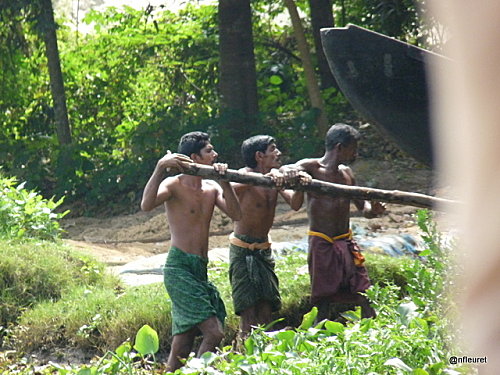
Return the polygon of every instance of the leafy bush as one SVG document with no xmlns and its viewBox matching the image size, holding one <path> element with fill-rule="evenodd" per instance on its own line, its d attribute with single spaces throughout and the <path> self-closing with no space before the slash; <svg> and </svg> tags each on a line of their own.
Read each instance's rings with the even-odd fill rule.
<svg viewBox="0 0 500 375">
<path fill-rule="evenodd" d="M 312 327 L 314 311 L 306 315 L 301 323 L 298 318 L 311 309 L 308 299 L 309 283 L 307 272 L 297 272 L 307 263 L 305 254 L 292 251 L 277 259 L 277 270 L 283 298 L 283 309 L 276 317 L 284 317 L 286 321 L 275 324 L 273 333 L 256 329 L 247 341 L 243 352 L 235 351 L 228 346 L 216 354 L 207 354 L 201 359 L 191 358 L 178 374 L 189 373 L 199 374 L 282 373 L 297 374 L 307 368 L 307 374 L 338 374 L 394 373 L 443 374 L 451 371 L 446 361 L 448 356 L 461 351 L 455 347 L 457 340 L 453 334 L 452 321 L 447 313 L 455 307 L 447 296 L 448 277 L 456 271 L 448 264 L 452 243 L 444 243 L 428 211 L 422 211 L 417 215 L 427 249 L 421 253 L 423 260 L 403 258 L 397 259 L 379 255 L 369 256 L 370 275 L 375 285 L 366 292 L 377 312 L 376 319 L 361 319 L 359 310 L 343 313 L 348 322 L 346 326 L 328 321 Z M 53 351 L 59 348 L 79 348 L 91 353 L 102 352 L 118 347 L 123 351 L 121 344 L 146 324 L 158 332 L 160 353 L 168 352 L 170 344 L 170 306 L 168 297 L 161 283 L 124 289 L 115 285 L 74 287 L 55 303 L 43 302 L 23 314 L 13 336 L 15 347 L 21 350 L 34 351 L 42 348 Z M 238 318 L 233 311 L 227 274 L 227 264 L 218 262 L 210 264 L 209 277 L 217 286 L 226 304 L 228 314 L 223 345 L 230 345 L 238 329 Z M 110 366 L 118 360 L 108 353 L 104 363 Z M 471 369 L 454 368 L 463 373 Z M 299 327 L 290 329 L 283 326 Z"/>
<path fill-rule="evenodd" d="M 19 239 L 30 238 L 36 238 L 48 240 L 53 240 L 59 237 L 61 229 L 57 220 L 63 217 L 68 211 L 61 213 L 57 213 L 53 211 L 62 203 L 63 197 L 55 202 L 53 198 L 49 199 L 45 199 L 35 191 L 24 189 L 25 183 L 22 183 L 16 187 L 16 179 L 5 177 L 0 173 L 0 236 Z"/>
<path fill-rule="evenodd" d="M 71 347 L 101 354 L 116 347 L 129 338 L 144 324 L 148 324 L 156 330 L 162 338 L 161 343 L 161 353 L 169 352 L 171 339 L 170 301 L 162 283 L 122 289 L 113 284 L 74 287 L 55 302 L 48 301 L 40 303 L 25 312 L 19 320 L 19 327 L 14 330 L 13 345 L 20 350 L 30 352 L 44 348 L 51 351 L 56 351 L 62 347 Z M 298 272 L 306 263 L 306 254 L 291 251 L 277 260 L 277 274 L 279 278 L 282 298 L 282 309 L 273 317 L 285 319 L 275 325 L 275 329 L 287 326 L 298 326 L 302 315 L 310 310 L 309 293 L 309 277 L 306 271 Z M 231 301 L 231 291 L 228 279 L 228 264 L 214 261 L 209 267 L 209 277 L 219 290 L 222 298 L 225 302 L 228 315 L 226 320 L 224 345 L 229 345 L 235 338 L 239 324 L 239 317 L 235 315 Z M 394 269 L 403 269 L 403 260 L 375 255 L 369 258 L 382 258 L 371 269 L 375 276 L 374 283 L 378 282 L 377 276 L 385 273 L 377 270 L 387 261 L 394 265 Z M 393 273 L 387 272 L 382 283 L 388 283 Z"/>
<path fill-rule="evenodd" d="M 313 327 L 313 323 L 317 312 L 315 308 L 304 316 L 302 324 L 296 329 L 271 332 L 256 329 L 246 341 L 244 353 L 235 352 L 226 346 L 219 354 L 207 353 L 201 358 L 190 358 L 185 367 L 179 370 L 177 374 L 239 374 L 243 373 L 262 374 L 333 374 L 370 374 L 374 373 L 395 374 L 429 374 L 472 373 L 474 369 L 462 366 L 451 368 L 447 360 L 452 354 L 461 351 L 456 346 L 459 330 L 454 329 L 449 311 L 456 308 L 446 293 L 450 277 L 457 271 L 450 261 L 454 243 L 446 244 L 437 230 L 429 211 L 419 211 L 418 220 L 427 248 L 421 253 L 425 260 L 403 263 L 403 271 L 408 276 L 404 286 L 407 296 L 401 299 L 401 288 L 385 281 L 385 287 L 376 284 L 368 290 L 366 294 L 377 310 L 377 317 L 373 319 L 361 319 L 359 309 L 343 315 L 350 321 L 346 326 L 326 320 Z"/>
</svg>

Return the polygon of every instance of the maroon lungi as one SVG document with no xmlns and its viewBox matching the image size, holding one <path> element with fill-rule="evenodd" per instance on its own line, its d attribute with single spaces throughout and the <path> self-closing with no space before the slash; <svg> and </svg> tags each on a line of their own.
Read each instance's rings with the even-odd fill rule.
<svg viewBox="0 0 500 375">
<path fill-rule="evenodd" d="M 366 267 L 355 265 L 354 260 L 353 251 L 355 251 L 355 242 L 350 239 L 342 239 L 336 240 L 332 243 L 320 237 L 311 235 L 309 238 L 309 248 L 308 261 L 311 284 L 311 301 L 313 304 L 320 300 L 326 300 L 343 303 L 357 302 L 359 298 L 358 292 L 363 292 L 371 286 Z"/>
</svg>

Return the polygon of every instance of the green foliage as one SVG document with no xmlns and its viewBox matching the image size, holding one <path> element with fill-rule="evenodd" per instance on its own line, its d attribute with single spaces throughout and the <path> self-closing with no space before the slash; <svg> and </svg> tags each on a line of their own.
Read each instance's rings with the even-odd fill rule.
<svg viewBox="0 0 500 375">
<path fill-rule="evenodd" d="M 416 262 L 412 257 L 393 257 L 380 254 L 374 254 L 367 252 L 365 254 L 367 271 L 371 280 L 383 287 L 385 286 L 392 285 L 399 287 L 402 297 L 406 292 L 406 286 L 408 282 L 409 273 L 407 270 L 413 267 Z"/>
<path fill-rule="evenodd" d="M 136 338 L 136 342 L 133 348 L 138 351 L 143 357 L 149 354 L 154 354 L 158 351 L 159 347 L 159 341 L 157 333 L 148 325 L 144 325 L 137 333 Z"/>
<path fill-rule="evenodd" d="M 420 257 L 424 257 L 423 262 L 416 262 L 406 269 L 408 284 L 406 288 L 412 296 L 414 303 L 423 308 L 424 307 L 430 310 L 436 310 L 441 302 L 452 303 L 447 297 L 446 286 L 451 286 L 451 280 L 448 274 L 452 275 L 456 271 L 450 248 L 454 243 L 447 244 L 443 239 L 442 235 L 438 232 L 436 224 L 432 219 L 432 212 L 425 210 L 419 210 L 417 213 L 417 222 L 422 232 L 422 238 L 426 245 L 426 249 L 420 253 Z"/>
<path fill-rule="evenodd" d="M 226 346 L 219 353 L 207 353 L 200 358 L 190 357 L 177 374 L 240 374 L 244 373 L 281 374 L 332 374 L 367 374 L 372 373 L 399 374 L 403 373 L 430 374 L 470 373 L 474 369 L 462 367 L 449 368 L 447 358 L 460 350 L 455 345 L 460 331 L 452 328 L 449 311 L 454 305 L 446 298 L 445 289 L 448 277 L 456 271 L 448 262 L 452 243 L 445 243 L 427 211 L 419 211 L 418 218 L 427 247 L 421 254 L 423 260 L 414 259 L 400 263 L 400 267 L 408 279 L 399 287 L 388 279 L 374 280 L 376 284 L 365 293 L 378 313 L 375 319 L 362 319 L 360 309 L 344 313 L 347 325 L 331 321 L 314 323 L 318 310 L 308 308 L 302 319 L 295 324 L 296 329 L 284 328 L 267 333 L 263 328 L 255 329 L 244 343 L 242 353 Z M 170 337 L 169 304 L 163 285 L 159 284 L 125 289 L 95 286 L 74 288 L 55 303 L 41 303 L 24 313 L 12 335 L 18 347 L 29 351 L 42 347 L 48 349 L 60 347 L 101 348 L 106 354 L 94 364 L 77 367 L 57 367 L 61 374 L 141 374 L 156 366 L 147 357 L 166 347 Z M 284 298 L 292 297 L 296 315 L 301 309 L 304 291 L 309 289 L 307 276 L 297 272 L 305 263 L 305 254 L 292 252 L 277 260 L 278 273 Z M 224 299 L 229 300 L 230 290 L 227 278 L 227 264 L 215 263 L 211 265 L 209 278 L 217 284 Z M 237 328 L 237 320 L 228 302 L 228 318 L 225 337 L 232 338 Z M 136 334 L 134 347 L 127 341 Z M 106 351 L 110 346 L 118 349 L 114 352 Z M 21 364 L 15 373 L 22 373 Z M 47 373 L 56 369 L 46 368 Z"/>
<path fill-rule="evenodd" d="M 62 218 L 68 212 L 60 213 L 53 212 L 62 202 L 62 198 L 57 201 L 53 199 L 44 199 L 41 195 L 34 191 L 25 189 L 25 183 L 21 183 L 16 187 L 16 182 L 15 178 L 4 177 L 0 170 L 0 237 L 20 239 L 35 238 L 47 240 L 56 240 L 61 232 L 61 229 L 57 220 Z"/>
<path fill-rule="evenodd" d="M 2 10 L 0 21 L 0 40 L 7 42 L 0 48 L 0 77 L 6 89 L 0 93 L 0 155 L 6 171 L 27 182 L 27 188 L 35 188 L 45 196 L 66 196 L 66 203 L 83 203 L 87 214 L 104 205 L 111 211 L 114 206 L 135 207 L 141 190 L 154 164 L 168 149 L 175 150 L 180 135 L 193 130 L 208 131 L 212 136 L 215 147 L 221 151 L 220 160 L 233 160 L 237 165 L 241 140 L 229 135 L 222 125 L 231 119 L 220 117 L 218 97 L 218 23 L 216 5 L 202 6 L 188 2 L 185 8 L 177 13 L 155 8 L 140 11 L 127 7 L 88 12 L 84 21 L 94 26 L 94 32 L 78 36 L 60 20 L 58 39 L 66 91 L 68 109 L 74 143 L 63 150 L 58 146 L 43 43 L 31 24 L 36 14 L 17 13 L 14 19 Z M 288 163 L 304 157 L 319 156 L 323 142 L 316 129 L 317 111 L 310 108 L 301 64 L 291 26 L 274 19 L 288 15 L 282 3 L 261 0 L 252 3 L 254 40 L 260 115 L 252 134 L 267 133 L 276 137 Z M 413 1 L 391 2 L 349 0 L 334 8 L 338 21 L 343 14 L 346 20 L 395 36 L 402 33 L 416 39 L 414 30 L 420 30 Z M 359 119 L 341 93 L 331 87 L 323 92 L 330 122 L 353 122 Z M 309 11 L 307 1 L 297 1 L 300 8 L 306 15 Z"/>
<path fill-rule="evenodd" d="M 75 143 L 69 149 L 72 165 L 65 166 L 59 162 L 60 153 L 54 133 L 54 125 L 45 59 L 38 40 L 28 29 L 23 30 L 33 44 L 33 51 L 16 60 L 12 72 L 18 72 L 17 94 L 24 93 L 14 101 L 0 93 L 0 121 L 4 137 L 0 137 L 0 154 L 9 172 L 27 180 L 30 187 L 36 187 L 46 194 L 67 195 L 69 201 L 84 199 L 87 205 L 94 206 L 104 202 L 123 202 L 123 194 L 129 200 L 133 199 L 147 177 L 148 167 L 168 149 L 174 150 L 181 134 L 194 129 L 206 130 L 215 114 L 217 98 L 216 94 L 217 36 L 215 7 L 188 7 L 177 15 L 164 11 L 156 16 L 129 8 L 120 11 L 114 8 L 101 13 L 89 12 L 85 22 L 94 22 L 96 31 L 75 42 L 71 31 L 63 27 L 59 29 L 59 42 L 64 73 L 68 106 Z"/>
<path fill-rule="evenodd" d="M 163 349 L 170 347 L 170 329 L 171 325 L 170 304 L 163 285 L 159 284 L 123 289 L 115 282 L 114 284 L 98 285 L 94 287 L 74 287 L 55 303 L 43 302 L 25 312 L 19 320 L 19 326 L 13 330 L 13 336 L 12 345 L 19 350 L 30 352 L 42 348 L 57 351 L 57 348 L 66 347 L 80 348 L 94 353 L 98 352 L 103 353 L 110 349 L 114 348 L 133 336 L 145 323 L 154 328 L 162 338 L 167 338 L 162 341 Z"/>
<path fill-rule="evenodd" d="M 419 45 L 426 45 L 429 37 L 432 32 L 431 26 L 427 24 L 428 20 L 421 16 L 426 9 L 425 1 L 421 0 L 353 0 L 343 2 L 341 7 L 334 8 L 336 11 L 335 18 L 338 22 L 337 26 L 344 26 L 349 23 L 353 23 L 390 36 Z"/>
</svg>

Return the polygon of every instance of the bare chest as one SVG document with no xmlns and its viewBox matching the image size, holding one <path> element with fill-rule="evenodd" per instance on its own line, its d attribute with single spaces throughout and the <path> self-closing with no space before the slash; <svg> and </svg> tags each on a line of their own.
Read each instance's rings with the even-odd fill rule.
<svg viewBox="0 0 500 375">
<path fill-rule="evenodd" d="M 352 185 L 353 181 L 350 175 L 346 171 L 341 169 L 337 171 L 330 171 L 323 168 L 319 168 L 312 173 L 312 177 L 316 179 L 337 184 L 348 185 Z M 337 197 L 337 198 L 330 196 L 313 193 L 309 193 L 308 195 L 310 203 L 312 204 L 321 206 L 325 209 L 332 210 L 337 210 L 343 208 L 350 205 L 350 200 L 346 198 Z"/>
<path fill-rule="evenodd" d="M 265 211 L 274 210 L 277 200 L 277 191 L 273 189 L 264 188 L 260 187 L 253 187 L 248 189 L 239 197 L 241 206 L 244 212 L 250 210 L 254 211 L 255 210 Z"/>
<path fill-rule="evenodd" d="M 195 188 L 188 186 L 181 186 L 177 190 L 175 196 L 169 201 L 167 201 L 167 208 L 176 212 L 192 218 L 206 219 L 211 217 L 216 201 L 216 191 L 209 186 L 203 186 L 200 188 Z"/>
<path fill-rule="evenodd" d="M 344 170 L 340 169 L 336 171 L 330 171 L 324 168 L 319 168 L 312 174 L 312 178 L 320 180 L 334 183 L 348 185 L 352 185 L 353 183 L 351 176 Z"/>
</svg>

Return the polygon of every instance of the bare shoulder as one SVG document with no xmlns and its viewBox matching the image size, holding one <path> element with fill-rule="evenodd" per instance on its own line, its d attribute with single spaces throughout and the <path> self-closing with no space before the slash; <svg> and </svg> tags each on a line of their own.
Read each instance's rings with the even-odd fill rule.
<svg viewBox="0 0 500 375">
<path fill-rule="evenodd" d="M 298 161 L 295 165 L 299 166 L 304 171 L 308 172 L 312 170 L 318 169 L 320 165 L 319 160 L 320 159 L 314 158 L 306 158 L 308 159 L 303 159 Z"/>
<path fill-rule="evenodd" d="M 341 173 L 352 181 L 352 184 L 355 180 L 354 173 L 350 167 L 343 164 L 340 164 L 338 168 Z"/>
<path fill-rule="evenodd" d="M 160 184 L 160 188 L 166 188 L 170 189 L 174 188 L 180 184 L 179 176 L 177 175 L 175 176 L 173 176 L 165 178 Z"/>
<path fill-rule="evenodd" d="M 160 198 L 160 202 L 163 202 L 172 198 L 173 197 L 177 196 L 179 191 L 180 181 L 178 176 L 171 176 L 173 177 L 168 177 L 163 180 L 160 184 L 158 188 L 157 195 L 157 199 Z"/>
<path fill-rule="evenodd" d="M 244 191 L 248 190 L 248 189 L 252 186 L 247 184 L 236 182 L 231 182 L 231 185 L 234 189 L 237 194 L 241 194 Z M 243 167 L 237 170 L 237 171 L 241 173 L 246 174 L 253 171 L 249 168 L 247 167 Z"/>
<path fill-rule="evenodd" d="M 352 176 L 353 175 L 353 171 L 352 170 L 349 166 L 342 164 L 341 163 L 338 167 L 340 171 L 345 172 L 343 173 L 347 173 Z"/>
<path fill-rule="evenodd" d="M 202 185 L 204 189 L 212 191 L 222 191 L 222 189 L 221 187 L 216 181 L 207 179 L 203 179 L 202 181 Z"/>
</svg>

